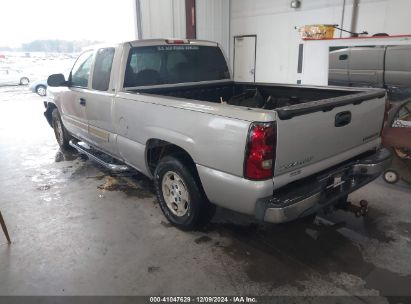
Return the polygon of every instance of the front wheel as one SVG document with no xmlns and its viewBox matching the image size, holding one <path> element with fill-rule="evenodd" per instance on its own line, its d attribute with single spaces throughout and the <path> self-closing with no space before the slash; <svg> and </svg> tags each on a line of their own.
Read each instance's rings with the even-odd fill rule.
<svg viewBox="0 0 411 304">
<path fill-rule="evenodd" d="M 26 77 L 22 77 L 20 80 L 20 85 L 28 85 L 29 83 L 29 79 Z"/>
<path fill-rule="evenodd" d="M 64 149 L 69 149 L 70 147 L 69 142 L 72 138 L 71 136 L 65 128 L 62 122 L 58 109 L 54 109 L 52 113 L 52 125 L 55 135 L 57 141 L 60 147 Z"/>
<path fill-rule="evenodd" d="M 157 197 L 162 211 L 171 224 L 183 230 L 191 230 L 201 228 L 209 222 L 214 214 L 215 208 L 207 199 L 202 188 L 199 180 L 195 173 L 195 169 L 190 166 L 189 161 L 184 161 L 172 156 L 165 156 L 159 163 L 156 168 L 154 176 L 154 180 Z"/>
</svg>

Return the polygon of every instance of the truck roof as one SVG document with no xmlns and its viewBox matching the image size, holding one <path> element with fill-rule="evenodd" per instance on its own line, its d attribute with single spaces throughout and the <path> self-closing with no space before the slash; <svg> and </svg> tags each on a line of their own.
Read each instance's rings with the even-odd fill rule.
<svg viewBox="0 0 411 304">
<path fill-rule="evenodd" d="M 127 42 L 125 42 L 130 44 L 134 47 L 141 46 L 159 45 L 180 44 L 192 44 L 201 45 L 214 46 L 218 46 L 218 43 L 212 41 L 204 40 L 189 39 L 173 38 L 162 38 L 160 39 L 150 39 L 136 40 Z"/>
<path fill-rule="evenodd" d="M 218 43 L 216 42 L 205 40 L 188 39 L 174 38 L 157 38 L 155 39 L 147 39 L 128 41 L 117 43 L 105 43 L 93 45 L 84 48 L 83 51 L 97 49 L 97 48 L 114 47 L 121 45 L 129 44 L 133 47 L 145 46 L 164 45 L 172 45 L 179 44 L 184 45 L 188 44 L 193 45 L 199 45 L 212 46 L 217 47 Z"/>
</svg>

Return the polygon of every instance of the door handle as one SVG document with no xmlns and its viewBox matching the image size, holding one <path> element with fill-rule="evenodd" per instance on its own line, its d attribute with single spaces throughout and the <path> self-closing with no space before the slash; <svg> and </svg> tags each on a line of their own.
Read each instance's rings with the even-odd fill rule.
<svg viewBox="0 0 411 304">
<path fill-rule="evenodd" d="M 335 120 L 335 127 L 341 127 L 347 125 L 351 122 L 352 115 L 350 111 L 343 111 L 345 112 L 341 112 L 337 114 L 336 113 Z"/>
<path fill-rule="evenodd" d="M 83 106 L 87 105 L 86 104 L 86 99 L 84 98 L 80 98 L 79 100 L 79 104 Z"/>
</svg>

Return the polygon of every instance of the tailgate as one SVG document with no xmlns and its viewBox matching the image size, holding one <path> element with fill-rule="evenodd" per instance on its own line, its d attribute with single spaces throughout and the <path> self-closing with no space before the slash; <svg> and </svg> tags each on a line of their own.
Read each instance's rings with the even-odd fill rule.
<svg viewBox="0 0 411 304">
<path fill-rule="evenodd" d="M 380 132 L 384 118 L 385 104 L 385 91 L 373 90 L 369 92 L 345 96 L 332 99 L 302 104 L 297 106 L 284 108 L 277 110 L 279 118 L 277 122 L 277 145 L 274 178 L 276 188 L 293 181 L 318 172 L 378 146 L 380 142 Z"/>
</svg>

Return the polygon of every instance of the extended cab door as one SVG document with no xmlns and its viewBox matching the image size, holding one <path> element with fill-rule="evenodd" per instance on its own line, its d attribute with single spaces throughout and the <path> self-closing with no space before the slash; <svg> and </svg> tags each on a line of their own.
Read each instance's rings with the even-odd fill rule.
<svg viewBox="0 0 411 304">
<path fill-rule="evenodd" d="M 348 47 L 344 49 L 338 50 L 330 52 L 329 57 L 329 80 L 328 85 L 349 85 L 348 68 L 349 55 L 350 51 Z"/>
<path fill-rule="evenodd" d="M 391 46 L 387 47 L 386 55 L 385 60 L 385 83 L 387 87 L 392 87 L 411 88 L 411 45 L 403 45 L 401 46 Z"/>
<path fill-rule="evenodd" d="M 112 122 L 112 109 L 114 93 L 114 86 L 111 81 L 113 77 L 111 78 L 113 61 L 116 49 L 113 46 L 96 50 L 95 59 L 93 67 L 91 88 L 92 92 L 87 98 L 85 110 L 89 126 L 89 138 L 90 143 L 115 156 L 117 155 L 116 136 L 113 123 Z"/>
<path fill-rule="evenodd" d="M 349 82 L 354 86 L 363 86 L 382 87 L 383 85 L 384 62 L 385 48 L 377 46 L 375 47 L 355 47 L 351 48 L 350 53 L 349 66 Z"/>
<path fill-rule="evenodd" d="M 85 109 L 89 92 L 89 83 L 90 73 L 93 57 L 93 51 L 87 51 L 82 53 L 76 61 L 70 73 L 68 90 L 64 92 L 61 105 L 61 111 L 63 122 L 66 128 L 77 137 L 83 139 L 88 139 L 88 126 Z"/>
</svg>

